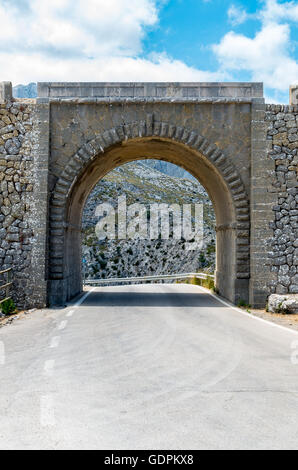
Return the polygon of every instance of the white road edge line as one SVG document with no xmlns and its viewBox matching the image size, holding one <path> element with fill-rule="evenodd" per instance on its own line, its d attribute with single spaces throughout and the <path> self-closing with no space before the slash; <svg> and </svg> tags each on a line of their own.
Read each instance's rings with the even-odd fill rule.
<svg viewBox="0 0 298 470">
<path fill-rule="evenodd" d="M 74 308 L 78 308 L 85 300 L 95 289 L 96 291 L 96 287 L 94 287 L 87 292 L 79 299 L 77 303 L 70 307 Z"/>
<path fill-rule="evenodd" d="M 56 422 L 54 414 L 54 402 L 52 396 L 48 395 L 46 395 L 41 397 L 40 402 L 40 421 L 41 425 L 45 427 L 48 426 L 53 426 L 57 423 Z"/>
<path fill-rule="evenodd" d="M 268 324 L 271 326 L 290 332 L 296 335 L 298 335 L 298 331 L 278 324 L 265 319 L 263 319 L 254 315 L 244 311 L 236 307 L 232 304 L 228 302 L 223 300 L 216 295 L 211 293 L 209 290 L 201 286 L 195 286 L 202 290 L 226 306 L 230 308 L 231 308 L 239 313 L 257 321 Z"/>
</svg>

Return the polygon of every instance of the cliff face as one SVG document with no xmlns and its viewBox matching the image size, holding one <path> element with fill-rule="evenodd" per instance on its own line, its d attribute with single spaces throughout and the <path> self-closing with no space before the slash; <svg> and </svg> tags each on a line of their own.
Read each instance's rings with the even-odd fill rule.
<svg viewBox="0 0 298 470">
<path fill-rule="evenodd" d="M 202 187 L 195 179 L 179 178 L 167 175 L 155 169 L 153 164 L 148 167 L 147 163 L 135 162 L 122 166 L 110 173 L 102 180 L 98 184 L 91 193 L 86 204 L 83 215 L 83 261 L 86 278 L 99 278 L 124 277 L 196 271 L 202 269 L 214 270 L 215 258 L 215 217 L 212 205 L 206 193 Z M 120 195 L 126 195 L 127 205 L 137 202 L 146 205 L 149 209 L 149 204 L 159 203 L 174 204 L 190 204 L 200 203 L 204 205 L 204 242 L 203 249 L 188 249 L 189 245 L 183 238 L 178 240 L 173 239 L 165 240 L 161 239 L 153 240 L 146 239 L 122 240 L 98 240 L 95 231 L 95 226 L 99 219 L 95 214 L 96 207 L 102 203 L 110 203 L 117 209 L 117 200 Z M 174 173 L 176 166 L 164 163 L 162 170 L 168 173 Z"/>
<path fill-rule="evenodd" d="M 36 98 L 37 96 L 37 84 L 35 83 L 31 83 L 26 85 L 21 85 L 21 84 L 14 87 L 13 88 L 13 96 L 16 98 Z"/>
</svg>

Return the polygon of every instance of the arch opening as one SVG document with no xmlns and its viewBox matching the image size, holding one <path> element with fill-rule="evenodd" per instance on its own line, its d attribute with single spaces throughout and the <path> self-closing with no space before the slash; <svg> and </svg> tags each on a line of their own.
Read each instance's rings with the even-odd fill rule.
<svg viewBox="0 0 298 470">
<path fill-rule="evenodd" d="M 203 270 L 208 274 L 214 274 L 215 266 L 215 217 L 213 205 L 204 189 L 196 179 L 182 168 L 164 161 L 151 159 L 130 162 L 120 166 L 110 172 L 98 182 L 88 197 L 84 207 L 82 219 L 82 267 L 84 280 L 99 280 L 122 278 L 137 278 L 145 276 L 185 273 L 195 273 Z"/>
<path fill-rule="evenodd" d="M 208 145 L 206 153 L 173 139 L 157 136 L 148 136 L 126 139 L 111 145 L 104 151 L 93 153 L 83 167 L 76 170 L 63 196 L 61 192 L 57 199 L 57 187 L 61 182 L 57 183 L 51 202 L 50 241 L 51 254 L 49 280 L 50 285 L 49 296 L 49 304 L 63 303 L 82 291 L 81 254 L 81 222 L 83 209 L 89 194 L 96 184 L 108 173 L 119 166 L 132 161 L 154 159 L 167 161 L 183 168 L 195 177 L 206 190 L 213 204 L 216 218 L 216 286 L 222 296 L 234 302 L 241 299 L 248 300 L 248 288 L 249 276 L 247 272 L 249 260 L 245 241 L 247 237 L 247 223 L 246 216 L 242 219 L 241 215 L 246 213 L 247 200 L 243 195 L 243 188 L 231 165 L 220 166 L 221 161 L 225 162 L 222 154 L 213 146 L 211 153 Z M 55 215 L 61 217 L 64 224 L 63 229 L 56 224 Z M 212 155 L 220 164 L 216 165 L 212 160 Z"/>
</svg>

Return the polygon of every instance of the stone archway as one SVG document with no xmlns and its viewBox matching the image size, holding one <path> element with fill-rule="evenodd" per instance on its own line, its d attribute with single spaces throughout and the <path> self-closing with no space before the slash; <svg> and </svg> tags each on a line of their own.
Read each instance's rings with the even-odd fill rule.
<svg viewBox="0 0 298 470">
<path fill-rule="evenodd" d="M 181 166 L 194 175 L 206 189 L 214 205 L 217 223 L 217 257 L 216 280 L 218 289 L 222 295 L 233 302 L 243 299 L 248 301 L 250 272 L 249 230 L 250 226 L 249 199 L 240 175 L 235 166 L 218 147 L 199 134 L 195 130 L 165 122 L 156 121 L 153 114 L 147 114 L 146 119 L 117 126 L 97 135 L 82 146 L 71 158 L 58 179 L 51 193 L 50 204 L 49 243 L 49 304 L 62 304 L 82 290 L 80 243 L 80 229 L 82 210 L 87 197 L 94 185 L 107 173 L 117 166 L 133 160 L 150 158 L 163 159 Z"/>
</svg>

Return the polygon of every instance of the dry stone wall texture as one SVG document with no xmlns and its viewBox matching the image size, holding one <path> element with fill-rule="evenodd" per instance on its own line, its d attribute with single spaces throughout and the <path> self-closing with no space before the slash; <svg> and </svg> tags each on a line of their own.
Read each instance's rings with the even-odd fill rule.
<svg viewBox="0 0 298 470">
<path fill-rule="evenodd" d="M 32 133 L 34 104 L 19 102 L 0 103 L 0 270 L 13 267 L 14 279 L 13 296 L 18 306 L 28 307 L 32 302 L 30 298 L 33 292 L 33 287 L 30 282 L 31 274 L 31 252 L 34 239 L 31 221 L 31 212 L 33 188 L 33 164 L 32 149 L 33 137 Z"/>
<path fill-rule="evenodd" d="M 294 294 L 298 293 L 298 193 L 297 189 L 298 153 L 298 106 L 267 105 L 266 110 L 266 120 L 268 124 L 267 140 L 269 154 L 275 163 L 275 171 L 272 176 L 273 190 L 277 193 L 278 199 L 278 204 L 273 207 L 273 219 L 270 225 L 274 232 L 271 249 L 272 266 L 271 269 L 276 275 L 276 279 L 271 286 L 271 293 L 282 294 Z"/>
</svg>

